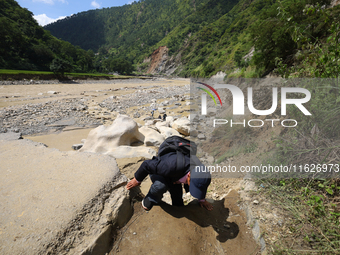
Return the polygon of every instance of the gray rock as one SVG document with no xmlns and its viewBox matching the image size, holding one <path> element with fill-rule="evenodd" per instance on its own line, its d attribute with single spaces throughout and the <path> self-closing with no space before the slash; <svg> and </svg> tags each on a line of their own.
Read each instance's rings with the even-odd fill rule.
<svg viewBox="0 0 340 255">
<path fill-rule="evenodd" d="M 72 145 L 72 147 L 73 150 L 78 150 L 82 148 L 83 146 L 83 144 L 76 144 Z"/>
<path fill-rule="evenodd" d="M 160 107 L 161 108 L 158 108 L 159 115 L 160 114 L 164 114 L 166 112 L 165 109 Z"/>
<path fill-rule="evenodd" d="M 139 118 L 141 116 L 139 112 L 135 112 L 137 113 L 134 113 L 133 118 Z"/>
<path fill-rule="evenodd" d="M 206 138 L 207 137 L 203 134 L 200 134 L 196 137 L 201 140 L 205 140 Z"/>
<path fill-rule="evenodd" d="M 172 123 L 171 127 L 176 130 L 180 133 L 186 136 L 190 135 L 190 122 L 188 118 L 184 117 L 179 119 L 178 119 Z"/>
<path fill-rule="evenodd" d="M 161 126 L 160 128 L 159 126 L 159 130 L 162 135 L 166 138 L 174 135 L 179 136 L 181 136 L 179 132 L 176 130 L 172 128 L 168 127 Z"/>
<path fill-rule="evenodd" d="M 160 104 L 161 106 L 165 106 L 169 105 L 169 101 L 165 101 Z"/>
<path fill-rule="evenodd" d="M 142 119 L 144 121 L 150 120 L 153 120 L 153 117 L 151 116 L 147 116 Z"/>
</svg>

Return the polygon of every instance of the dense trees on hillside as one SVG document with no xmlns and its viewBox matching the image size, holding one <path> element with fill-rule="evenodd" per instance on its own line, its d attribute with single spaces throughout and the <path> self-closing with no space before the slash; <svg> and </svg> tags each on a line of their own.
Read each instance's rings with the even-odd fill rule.
<svg viewBox="0 0 340 255">
<path fill-rule="evenodd" d="M 0 68 L 52 70 L 61 73 L 66 71 L 83 72 L 109 72 L 130 73 L 138 66 L 144 71 L 149 67 L 142 61 L 160 46 L 167 46 L 169 55 L 175 56 L 176 66 L 179 66 L 175 74 L 186 77 L 208 77 L 221 70 L 229 75 L 252 77 L 261 76 L 273 70 L 282 70 L 308 62 L 324 63 L 329 57 L 321 52 L 333 51 L 337 39 L 328 36 L 332 33 L 338 34 L 338 8 L 327 8 L 331 0 L 252 0 L 143 0 L 119 7 L 106 8 L 79 13 L 58 21 L 45 27 L 48 31 L 40 27 L 27 9 L 22 8 L 13 0 L 0 0 L 0 33 L 2 38 L 0 42 Z M 336 68 L 333 64 L 321 64 L 320 75 Z M 321 47 L 325 42 L 329 47 Z M 336 58 L 336 52 L 332 56 Z"/>
<path fill-rule="evenodd" d="M 111 56 L 116 57 L 122 57 L 132 62 L 136 62 L 140 61 L 142 57 L 150 53 L 150 48 L 156 44 L 161 40 L 187 17 L 193 13 L 209 0 L 181 0 L 143 0 L 132 4 L 119 7 L 106 8 L 79 13 L 64 20 L 59 20 L 44 27 L 58 38 L 68 41 L 85 49 L 91 49 L 96 52 L 102 45 L 109 51 Z M 207 14 L 202 13 L 203 20 Z M 197 24 L 201 23 L 198 20 Z"/>
<path fill-rule="evenodd" d="M 340 35 L 339 26 L 340 6 L 329 8 L 330 0 L 284 0 L 280 1 L 272 0 L 258 0 L 252 1 L 240 0 L 233 8 L 217 20 L 200 27 L 197 33 L 188 38 L 186 44 L 182 44 L 176 54 L 181 54 L 183 66 L 178 74 L 189 77 L 194 76 L 205 77 L 210 76 L 221 70 L 232 76 L 237 77 L 241 76 L 250 78 L 255 77 L 261 77 L 272 71 L 279 72 L 293 73 L 302 69 L 307 68 L 301 75 L 327 77 L 332 73 L 335 78 L 335 72 L 340 73 L 340 68 L 336 68 L 340 62 L 338 54 L 340 47 L 336 51 L 336 43 Z M 169 40 L 170 35 L 161 42 Z"/>
<path fill-rule="evenodd" d="M 104 58 L 95 57 L 95 53 L 91 50 L 87 51 L 66 41 L 58 39 L 51 35 L 49 31 L 45 30 L 39 26 L 33 17 L 31 12 L 24 8 L 20 7 L 16 1 L 12 0 L 0 0 L 0 32 L 1 36 L 0 45 L 0 68 L 5 69 L 42 70 L 47 71 L 51 70 L 56 73 L 61 74 L 65 72 L 87 72 L 100 71 L 107 72 L 111 71 L 129 73 L 132 71 L 131 64 L 124 59 L 118 59 L 122 62 L 114 66 L 110 65 L 107 69 L 103 63 Z M 99 27 L 94 27 L 95 32 L 100 32 Z M 93 31 L 88 31 L 87 36 L 92 36 Z"/>
<path fill-rule="evenodd" d="M 258 68 L 262 68 L 267 72 L 274 70 L 277 66 L 278 58 L 287 65 L 291 66 L 298 61 L 296 53 L 303 51 L 306 52 L 306 44 L 315 42 L 329 35 L 329 30 L 332 23 L 337 19 L 336 10 L 327 8 L 330 4 L 330 0 L 287 0 L 273 3 L 266 11 L 262 12 L 260 18 L 252 27 L 251 33 L 256 50 L 254 59 L 254 63 Z"/>
<path fill-rule="evenodd" d="M 62 59 L 70 64 L 68 71 L 85 72 L 93 70 L 94 53 L 89 51 L 88 52 L 67 42 L 55 38 L 47 31 L 40 27 L 27 9 L 20 7 L 16 1 L 12 0 L 0 0 L 0 32 L 1 36 L 0 45 L 0 68 L 32 70 L 50 70 L 50 66 L 53 61 Z"/>
<path fill-rule="evenodd" d="M 169 49 L 169 55 L 176 54 L 180 51 L 186 50 L 183 55 L 184 70 L 179 75 L 186 76 L 196 75 L 207 76 L 216 71 L 216 66 L 211 63 L 207 65 L 204 61 L 213 51 L 214 46 L 219 42 L 220 38 L 231 23 L 236 13 L 219 22 L 222 18 L 238 4 L 239 0 L 222 1 L 218 0 L 181 0 L 144 0 L 120 7 L 106 8 L 99 10 L 93 10 L 77 14 L 64 20 L 59 20 L 45 27 L 54 35 L 86 49 L 92 49 L 96 51 L 101 51 L 100 55 L 106 54 L 107 58 L 122 58 L 134 63 L 140 63 L 160 46 L 166 45 Z M 204 64 L 204 70 L 198 72 L 193 69 Z M 189 39 L 189 46 L 185 45 Z"/>
</svg>

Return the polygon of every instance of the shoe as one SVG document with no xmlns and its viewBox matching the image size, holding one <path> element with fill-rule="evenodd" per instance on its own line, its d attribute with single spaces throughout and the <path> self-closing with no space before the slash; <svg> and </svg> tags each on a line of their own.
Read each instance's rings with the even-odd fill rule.
<svg viewBox="0 0 340 255">
<path fill-rule="evenodd" d="M 147 211 L 151 210 L 152 206 L 153 208 L 153 203 L 150 201 L 148 197 L 144 197 L 142 201 L 142 205 L 143 209 Z"/>
</svg>

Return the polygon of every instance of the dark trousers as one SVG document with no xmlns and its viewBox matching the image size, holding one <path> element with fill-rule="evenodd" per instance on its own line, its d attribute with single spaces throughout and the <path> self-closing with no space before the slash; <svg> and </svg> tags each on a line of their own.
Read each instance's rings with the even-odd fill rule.
<svg viewBox="0 0 340 255">
<path fill-rule="evenodd" d="M 183 191 L 182 184 L 174 184 L 169 180 L 168 180 L 162 176 L 154 174 L 149 174 L 150 178 L 153 183 L 150 188 L 148 194 L 145 196 L 149 198 L 149 200 L 155 204 L 158 204 L 161 200 L 163 196 L 163 194 L 167 191 L 169 191 L 171 196 L 172 201 L 172 205 L 177 206 L 184 206 L 182 195 L 183 195 Z"/>
</svg>

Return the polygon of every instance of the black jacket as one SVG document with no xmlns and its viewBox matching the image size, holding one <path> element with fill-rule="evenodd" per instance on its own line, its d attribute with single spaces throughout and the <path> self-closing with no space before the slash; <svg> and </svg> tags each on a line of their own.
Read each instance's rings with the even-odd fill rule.
<svg viewBox="0 0 340 255">
<path fill-rule="evenodd" d="M 185 163 L 183 168 L 177 169 L 177 152 L 171 152 L 164 155 L 159 158 L 154 156 L 151 160 L 145 160 L 136 172 L 135 177 L 137 181 L 142 182 L 148 174 L 155 174 L 160 175 L 164 177 L 170 181 L 168 182 L 175 182 L 181 178 L 190 171 L 190 156 L 185 154 Z"/>
</svg>

